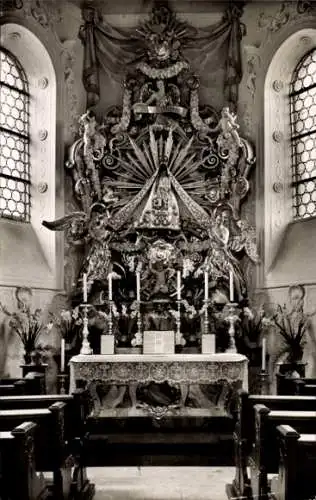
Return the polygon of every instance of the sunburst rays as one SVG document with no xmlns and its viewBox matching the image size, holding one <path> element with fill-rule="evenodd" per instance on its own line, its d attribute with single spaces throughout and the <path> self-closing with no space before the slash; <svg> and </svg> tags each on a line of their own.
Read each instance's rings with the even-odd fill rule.
<svg viewBox="0 0 316 500">
<path fill-rule="evenodd" d="M 198 170 L 202 162 L 197 156 L 193 148 L 193 137 L 187 140 L 177 134 L 170 128 L 167 136 L 160 131 L 157 135 L 151 126 L 148 135 L 145 136 L 140 144 L 131 138 L 129 138 L 131 149 L 125 153 L 124 157 L 118 157 L 119 168 L 116 179 L 109 181 L 109 185 L 118 190 L 123 190 L 125 195 L 120 198 L 125 203 L 134 196 L 153 175 L 158 170 L 161 163 L 166 163 L 167 167 L 169 171 L 192 197 L 198 200 L 205 192 L 205 183 L 203 179 L 199 178 Z M 123 204 L 119 202 L 117 206 Z"/>
</svg>

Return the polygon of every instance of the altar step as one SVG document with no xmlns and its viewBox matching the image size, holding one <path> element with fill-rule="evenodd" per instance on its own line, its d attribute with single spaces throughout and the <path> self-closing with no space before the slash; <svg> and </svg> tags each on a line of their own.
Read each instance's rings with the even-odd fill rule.
<svg viewBox="0 0 316 500">
<path fill-rule="evenodd" d="M 231 418 L 207 419 L 203 422 L 187 422 L 185 427 L 182 419 L 169 419 L 173 422 L 157 421 L 150 419 L 138 419 L 134 422 L 130 419 L 118 419 L 90 418 L 88 422 L 89 439 L 87 445 L 87 458 L 89 466 L 145 466 L 154 465 L 161 466 L 172 465 L 195 466 L 200 465 L 233 466 L 233 423 Z"/>
</svg>

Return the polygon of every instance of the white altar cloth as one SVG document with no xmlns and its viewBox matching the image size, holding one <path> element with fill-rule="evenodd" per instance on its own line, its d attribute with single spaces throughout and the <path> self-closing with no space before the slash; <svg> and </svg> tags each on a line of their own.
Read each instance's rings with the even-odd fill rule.
<svg viewBox="0 0 316 500">
<path fill-rule="evenodd" d="M 230 382 L 241 381 L 243 389 L 248 390 L 248 359 L 243 355 L 236 353 L 217 353 L 213 354 L 150 354 L 80 355 L 74 356 L 70 361 L 70 393 L 76 388 L 76 381 L 80 380 L 88 383 L 94 380 L 101 380 L 110 384 L 129 384 L 145 383 L 151 381 L 159 383 L 167 381 L 172 384 L 206 384 L 223 380 Z"/>
</svg>

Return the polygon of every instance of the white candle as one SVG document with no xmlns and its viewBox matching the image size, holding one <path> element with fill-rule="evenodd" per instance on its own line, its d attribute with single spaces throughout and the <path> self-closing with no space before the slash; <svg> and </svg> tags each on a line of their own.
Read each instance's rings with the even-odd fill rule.
<svg viewBox="0 0 316 500">
<path fill-rule="evenodd" d="M 87 275 L 85 272 L 83 275 L 83 302 L 86 303 L 87 303 Z"/>
<path fill-rule="evenodd" d="M 64 373 L 65 369 L 65 339 L 63 338 L 61 338 L 61 363 L 60 370 L 61 368 L 61 373 Z"/>
<path fill-rule="evenodd" d="M 136 299 L 139 303 L 140 299 L 140 273 L 138 272 L 136 272 Z"/>
<path fill-rule="evenodd" d="M 108 278 L 108 297 L 109 301 L 112 301 L 113 296 L 112 289 L 112 275 L 113 274 L 109 273 Z"/>
<path fill-rule="evenodd" d="M 179 269 L 177 272 L 177 300 L 181 300 L 181 272 Z"/>
<path fill-rule="evenodd" d="M 205 287 L 204 286 L 205 290 L 205 300 L 206 302 L 209 298 L 209 278 L 208 271 L 205 271 L 204 275 Z"/>
<path fill-rule="evenodd" d="M 266 369 L 266 340 L 265 336 L 262 340 L 262 371 L 265 371 Z"/>
<path fill-rule="evenodd" d="M 233 274 L 232 270 L 230 270 L 229 275 L 229 292 L 230 302 L 233 303 L 234 301 L 234 287 Z"/>
</svg>

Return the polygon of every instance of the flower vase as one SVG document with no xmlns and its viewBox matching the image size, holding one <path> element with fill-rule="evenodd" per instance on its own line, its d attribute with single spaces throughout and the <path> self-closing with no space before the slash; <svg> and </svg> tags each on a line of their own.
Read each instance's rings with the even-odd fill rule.
<svg viewBox="0 0 316 500">
<path fill-rule="evenodd" d="M 31 359 L 31 363 L 37 366 L 41 365 L 42 363 L 42 357 L 41 353 L 35 350 L 30 353 Z"/>
<path fill-rule="evenodd" d="M 32 360 L 31 355 L 31 351 L 25 351 L 24 356 L 24 364 L 27 365 L 31 364 Z"/>
</svg>

